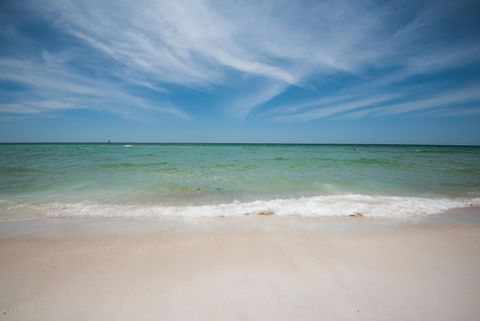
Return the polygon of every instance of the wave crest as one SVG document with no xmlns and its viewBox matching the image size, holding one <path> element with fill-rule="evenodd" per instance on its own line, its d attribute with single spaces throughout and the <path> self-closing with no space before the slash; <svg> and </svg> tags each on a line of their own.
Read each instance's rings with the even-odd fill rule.
<svg viewBox="0 0 480 321">
<path fill-rule="evenodd" d="M 358 216 L 392 218 L 419 216 L 440 213 L 453 208 L 472 207 L 480 207 L 480 198 L 431 198 L 384 196 L 348 195 L 337 195 L 335 196 L 320 196 L 289 199 L 260 200 L 249 202 L 235 202 L 213 205 L 179 206 L 155 206 L 104 204 L 82 202 L 78 203 L 50 203 L 43 208 L 46 216 L 125 217 L 157 217 L 170 216 L 193 217 L 211 217 L 257 215 L 302 216 L 312 217 L 331 216 Z"/>
</svg>

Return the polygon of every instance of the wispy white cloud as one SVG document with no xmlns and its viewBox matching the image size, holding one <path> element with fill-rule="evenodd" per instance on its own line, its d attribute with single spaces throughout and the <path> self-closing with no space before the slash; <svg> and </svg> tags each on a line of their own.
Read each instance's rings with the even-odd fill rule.
<svg viewBox="0 0 480 321">
<path fill-rule="evenodd" d="M 383 95 L 381 96 L 376 96 L 358 100 L 351 101 L 346 103 L 329 104 L 322 107 L 318 107 L 310 110 L 306 112 L 298 113 L 290 115 L 282 115 L 272 118 L 277 121 L 309 121 L 315 119 L 323 118 L 349 111 L 361 108 L 369 107 L 375 105 L 395 99 L 399 97 L 398 95 Z"/>
<path fill-rule="evenodd" d="M 423 3 L 419 2 L 420 8 L 411 8 L 413 18 L 404 24 L 382 19 L 388 17 L 398 21 L 401 16 L 395 13 L 395 4 L 380 16 L 375 26 L 385 30 L 384 34 L 374 27 L 373 34 L 366 38 L 368 45 L 378 53 L 360 63 L 358 68 L 367 67 L 366 73 L 361 71 L 357 75 L 363 80 L 352 85 L 341 86 L 317 98 L 275 106 L 262 114 L 277 120 L 287 121 L 310 120 L 334 115 L 344 106 L 351 111 L 338 117 L 345 119 L 357 119 L 373 114 L 381 109 L 387 102 L 367 108 L 363 102 L 370 97 L 375 97 L 386 95 L 412 96 L 412 92 L 417 91 L 428 84 L 428 80 L 424 83 L 413 86 L 408 83 L 406 87 L 404 82 L 416 76 L 429 76 L 463 67 L 476 62 L 480 61 L 480 47 L 477 40 L 466 35 L 462 37 L 453 37 L 446 32 L 443 25 L 449 26 L 448 20 L 452 18 L 464 4 L 457 6 L 451 4 L 439 2 Z M 412 111 L 427 108 L 424 100 L 418 99 L 419 106 L 415 107 L 416 99 L 410 99 L 408 103 Z M 431 100 L 431 108 L 441 107 L 441 100 Z M 357 48 L 351 47 L 350 55 L 354 56 Z M 442 94 L 442 90 L 437 88 L 435 95 Z M 429 85 L 434 89 L 438 84 L 433 82 Z M 407 112 L 403 105 L 397 110 Z M 375 71 L 367 70 L 370 66 L 375 66 Z M 462 88 L 464 84 L 458 84 L 456 88 Z M 441 32 L 445 33 L 442 37 L 437 35 Z"/>
<path fill-rule="evenodd" d="M 52 64 L 53 57 L 49 55 L 47 60 L 35 61 L 24 59 L 0 59 L 0 70 L 1 68 L 0 80 L 17 83 L 25 87 L 22 91 L 4 90 L 2 94 L 3 99 L 0 103 L 0 112 L 28 114 L 33 113 L 52 112 L 70 109 L 91 109 L 108 111 L 132 118 L 138 118 L 138 113 L 152 114 L 159 113 L 185 120 L 192 120 L 191 116 L 180 109 L 168 103 L 155 103 L 128 93 L 122 85 L 103 80 L 96 80 L 71 71 L 66 67 L 56 61 Z"/>
<path fill-rule="evenodd" d="M 445 109 L 439 110 L 435 110 L 430 113 L 436 116 L 450 117 L 463 116 L 473 116 L 480 115 L 480 105 L 475 105 L 477 106 L 466 108 Z"/>
<path fill-rule="evenodd" d="M 445 23 L 462 5 L 437 1 L 388 2 L 344 0 L 331 1 L 271 0 L 250 1 L 178 0 L 103 0 L 29 0 L 18 4 L 35 17 L 39 15 L 60 33 L 75 40 L 75 45 L 62 51 L 69 55 L 64 62 L 60 52 L 27 59 L 3 60 L 2 71 L 3 79 L 24 84 L 30 88 L 30 95 L 13 97 L 2 106 L 4 110 L 38 111 L 77 108 L 99 108 L 133 115 L 132 110 L 153 110 L 183 119 L 192 119 L 189 115 L 171 102 L 170 88 L 180 86 L 195 90 L 212 91 L 235 85 L 239 88 L 226 105 L 235 117 L 244 118 L 293 86 L 316 89 L 321 80 L 341 75 L 356 79 L 348 85 L 340 84 L 336 88 L 308 101 L 295 101 L 272 108 L 260 115 L 284 121 L 306 121 L 340 114 L 344 117 L 357 118 L 369 115 L 401 96 L 410 96 L 406 91 L 388 88 L 418 74 L 433 74 L 479 61 L 480 49 L 476 40 L 468 37 L 449 37 L 439 36 Z M 156 92 L 162 103 L 155 103 L 127 90 L 127 84 Z M 95 80 L 74 68 L 72 64 L 91 69 L 102 76 Z M 389 112 L 423 109 L 399 104 Z M 96 66 L 90 66 L 89 61 L 96 61 Z M 103 67 L 101 62 L 108 62 L 109 67 Z M 425 106 L 426 102 L 419 101 L 419 106 Z M 261 85 L 253 89 L 252 83 Z"/>
<path fill-rule="evenodd" d="M 480 85 L 471 85 L 461 88 L 453 88 L 433 91 L 425 96 L 414 96 L 400 93 L 390 92 L 381 95 L 373 96 L 369 95 L 349 96 L 344 94 L 336 95 L 327 98 L 307 101 L 305 102 L 278 107 L 265 114 L 277 121 L 306 121 L 333 116 L 342 119 L 348 119 L 352 120 L 362 118 L 368 116 L 389 116 L 417 112 L 421 112 L 432 109 L 437 110 L 439 115 L 461 115 L 469 113 L 475 114 L 475 112 L 460 109 L 456 113 L 455 108 L 464 104 L 480 102 Z M 433 111 L 430 115 L 436 115 Z M 395 102 L 399 100 L 403 102 Z"/>
<path fill-rule="evenodd" d="M 254 94 L 247 95 L 247 96 L 236 99 L 234 99 L 230 105 L 233 115 L 241 119 L 245 118 L 254 108 L 259 106 L 269 101 L 284 91 L 288 86 L 288 84 L 283 82 L 269 82 L 265 85 L 264 85 L 259 89 L 255 90 Z"/>
<path fill-rule="evenodd" d="M 49 19 L 55 18 L 58 26 L 96 50 L 116 61 L 122 68 L 133 71 L 159 83 L 171 83 L 200 89 L 232 82 L 232 71 L 251 77 L 260 77 L 271 83 L 241 99 L 232 101 L 233 114 L 245 116 L 255 107 L 282 93 L 290 85 L 301 86 L 313 75 L 338 72 L 356 73 L 367 64 L 373 64 L 386 51 L 378 46 L 384 38 L 381 21 L 389 15 L 387 8 L 347 0 L 334 2 L 300 3 L 289 1 L 201 1 L 185 0 L 173 1 L 163 0 L 157 1 L 141 0 L 134 3 L 126 1 L 95 1 L 91 0 L 71 1 L 66 0 L 59 2 L 35 2 L 36 7 L 46 14 Z"/>
<path fill-rule="evenodd" d="M 389 116 L 417 112 L 423 112 L 427 111 L 431 115 L 455 115 L 459 116 L 470 112 L 471 107 L 465 109 L 462 105 L 476 102 L 480 103 L 480 85 L 474 85 L 463 88 L 444 90 L 440 93 L 436 92 L 425 97 L 419 98 L 408 98 L 404 101 L 400 103 L 386 103 L 379 106 L 353 111 L 340 116 L 343 119 L 358 119 L 369 115 L 376 116 Z"/>
<path fill-rule="evenodd" d="M 480 101 L 480 86 L 478 85 L 468 87 L 449 91 L 442 94 L 435 95 L 434 97 L 424 99 L 420 99 L 392 105 L 385 106 L 372 112 L 373 115 L 393 115 L 406 113 L 428 109 L 463 104 L 473 102 Z"/>
</svg>

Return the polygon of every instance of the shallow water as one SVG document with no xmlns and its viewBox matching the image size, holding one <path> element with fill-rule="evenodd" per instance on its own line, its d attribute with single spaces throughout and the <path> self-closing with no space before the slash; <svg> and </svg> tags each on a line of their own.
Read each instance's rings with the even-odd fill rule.
<svg viewBox="0 0 480 321">
<path fill-rule="evenodd" d="M 454 207 L 478 206 L 480 202 L 480 147 L 372 145 L 281 145 L 227 144 L 4 144 L 0 146 L 0 212 L 3 217 L 38 215 L 112 215 L 129 216 L 183 215 L 204 216 L 259 214 L 298 215 L 349 215 L 357 213 L 368 216 L 405 216 L 438 212 Z"/>
</svg>

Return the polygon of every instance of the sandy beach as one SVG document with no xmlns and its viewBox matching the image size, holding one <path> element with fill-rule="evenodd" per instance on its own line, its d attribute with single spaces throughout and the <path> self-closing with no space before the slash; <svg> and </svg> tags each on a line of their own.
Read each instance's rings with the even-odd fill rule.
<svg viewBox="0 0 480 321">
<path fill-rule="evenodd" d="M 0 0 L 0 321 L 480 321 L 480 0 L 443 1 L 267 0 L 138 0 L 134 1 L 96 0 Z"/>
<path fill-rule="evenodd" d="M 317 218 L 260 216 L 229 218 L 132 220 L 122 219 L 46 219 L 0 222 L 0 272 L 2 320 L 478 320 L 480 312 L 480 212 L 476 209 L 468 209 L 417 220 L 385 220 L 361 218 Z"/>
</svg>

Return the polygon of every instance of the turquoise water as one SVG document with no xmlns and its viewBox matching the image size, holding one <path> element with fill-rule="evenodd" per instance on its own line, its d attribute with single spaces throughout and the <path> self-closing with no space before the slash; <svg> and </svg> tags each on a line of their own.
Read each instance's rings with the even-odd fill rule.
<svg viewBox="0 0 480 321">
<path fill-rule="evenodd" d="M 193 211 L 192 206 L 236 204 L 223 208 L 224 212 L 238 212 L 238 208 L 254 202 L 266 204 L 263 211 L 275 212 L 291 205 L 277 203 L 287 200 L 294 201 L 297 208 L 305 202 L 317 202 L 319 214 L 327 207 L 349 213 L 348 204 L 339 208 L 334 207 L 347 199 L 352 208 L 366 200 L 388 202 L 409 202 L 421 200 L 464 202 L 465 206 L 475 204 L 480 195 L 480 147 L 353 145 L 304 145 L 142 144 L 0 144 L 0 209 L 4 215 L 17 215 L 21 212 L 34 209 L 53 212 L 75 209 L 87 215 L 96 210 L 104 214 L 109 211 L 125 212 L 148 208 L 149 213 L 164 213 L 166 208 L 171 212 L 183 213 L 186 207 Z M 314 204 L 308 209 L 315 214 Z"/>
</svg>

